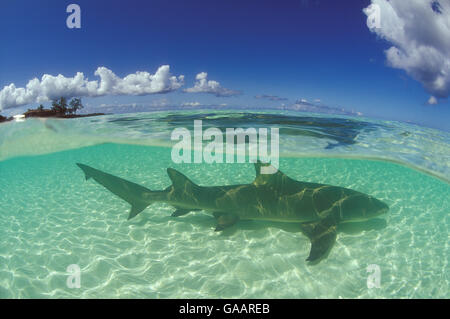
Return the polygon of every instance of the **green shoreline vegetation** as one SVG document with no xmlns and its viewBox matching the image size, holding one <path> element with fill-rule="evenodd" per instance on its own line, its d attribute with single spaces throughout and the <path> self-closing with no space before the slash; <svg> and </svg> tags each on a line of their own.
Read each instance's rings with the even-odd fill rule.
<svg viewBox="0 0 450 319">
<path fill-rule="evenodd" d="M 36 109 L 28 109 L 24 114 L 25 118 L 34 117 L 40 117 L 73 118 L 94 116 L 105 115 L 105 113 L 92 113 L 79 115 L 75 113 L 84 107 L 82 103 L 81 98 L 72 98 L 68 104 L 67 98 L 63 97 L 60 98 L 52 101 L 52 109 L 45 109 L 41 103 Z M 0 123 L 9 121 L 13 120 L 13 117 L 7 117 L 0 115 Z"/>
</svg>

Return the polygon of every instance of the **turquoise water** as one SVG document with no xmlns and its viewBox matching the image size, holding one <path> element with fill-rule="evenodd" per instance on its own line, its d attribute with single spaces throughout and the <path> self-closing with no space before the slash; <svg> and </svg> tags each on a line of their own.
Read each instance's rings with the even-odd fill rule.
<svg viewBox="0 0 450 319">
<path fill-rule="evenodd" d="M 233 117 L 235 126 L 280 126 L 280 170 L 294 179 L 346 187 L 374 196 L 391 206 L 388 216 L 364 223 L 343 225 L 339 230 L 337 241 L 327 258 L 314 266 L 305 263 L 311 244 L 296 225 L 271 222 L 243 221 L 221 233 L 214 232 L 215 219 L 202 211 L 176 218 L 170 217 L 173 207 L 157 202 L 132 220 L 127 220 L 129 205 L 93 181 L 87 181 L 75 163 L 81 162 L 155 190 L 163 189 L 170 185 L 166 167 L 176 168 L 197 183 L 204 186 L 250 183 L 255 178 L 252 164 L 174 164 L 171 159 L 170 132 L 174 127 L 189 126 L 197 115 L 193 112 L 160 113 L 118 115 L 70 120 L 30 120 L 0 125 L 0 235 L 0 298 L 356 298 L 449 298 L 449 228 L 450 224 L 449 137 L 447 133 L 400 123 L 310 115 L 300 118 L 291 114 L 254 117 L 240 113 L 225 114 L 219 112 L 205 116 L 204 124 L 219 127 L 232 126 L 227 118 Z M 67 288 L 67 266 L 77 264 L 81 269 L 81 288 Z M 367 288 L 367 265 L 377 264 L 381 273 L 380 288 Z"/>
</svg>

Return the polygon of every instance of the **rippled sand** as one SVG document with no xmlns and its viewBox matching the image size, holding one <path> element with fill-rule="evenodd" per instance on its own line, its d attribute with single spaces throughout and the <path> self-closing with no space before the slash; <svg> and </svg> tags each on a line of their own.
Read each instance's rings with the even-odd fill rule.
<svg viewBox="0 0 450 319">
<path fill-rule="evenodd" d="M 92 181 L 87 181 L 75 163 L 81 162 L 156 190 L 166 188 L 170 183 L 165 171 L 167 167 L 175 167 L 201 185 L 219 185 L 251 182 L 255 176 L 252 164 L 192 164 L 174 165 L 170 158 L 170 149 L 161 147 L 105 144 L 43 155 L 10 159 L 0 162 L 0 235 L 0 298 L 133 298 L 360 298 L 449 298 L 449 265 L 450 187 L 448 183 L 398 164 L 377 161 L 323 158 L 282 158 L 280 169 L 294 179 L 347 187 L 372 195 L 389 204 L 390 212 L 385 219 L 361 225 L 351 225 L 342 229 L 328 258 L 317 265 L 311 266 L 305 262 L 311 244 L 295 225 L 259 222 L 241 222 L 222 233 L 214 232 L 215 219 L 201 211 L 176 218 L 169 217 L 174 209 L 164 204 L 154 204 L 131 221 L 127 221 L 129 205 Z M 67 266 L 77 263 L 81 269 L 81 289 L 67 288 Z M 371 264 L 379 265 L 381 272 L 381 288 L 367 289 L 367 266 Z"/>
</svg>

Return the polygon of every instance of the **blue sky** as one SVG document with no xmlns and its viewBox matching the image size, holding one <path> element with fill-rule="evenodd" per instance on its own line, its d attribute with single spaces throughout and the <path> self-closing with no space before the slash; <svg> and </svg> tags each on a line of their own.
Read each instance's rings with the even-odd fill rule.
<svg viewBox="0 0 450 319">
<path fill-rule="evenodd" d="M 25 87 L 32 78 L 41 79 L 44 74 L 72 77 L 79 71 L 91 81 L 100 79 L 93 73 L 102 65 L 121 78 L 140 70 L 153 74 L 163 65 L 170 65 L 170 73 L 174 76 L 184 75 L 184 82 L 181 88 L 166 93 L 135 95 L 130 94 L 84 97 L 83 101 L 91 107 L 118 104 L 172 105 L 180 105 L 184 103 L 239 105 L 254 107 L 267 107 L 292 104 L 301 99 L 311 102 L 320 98 L 320 104 L 360 112 L 365 116 L 421 123 L 428 126 L 449 130 L 450 104 L 447 97 L 440 97 L 434 106 L 427 103 L 433 93 L 406 70 L 389 66 L 385 52 L 392 44 L 384 38 L 370 31 L 366 23 L 367 17 L 362 10 L 372 2 L 363 0 L 333 1 L 329 0 L 267 1 L 196 1 L 154 1 L 87 1 L 83 0 L 61 1 L 40 1 L 3 0 L 0 5 L 0 22 L 2 47 L 0 51 L 0 89 L 12 83 L 17 87 Z M 194 87 L 196 75 L 207 71 L 207 79 L 219 82 L 222 87 L 242 94 L 222 97 L 207 93 L 189 93 L 182 90 Z M 66 8 L 72 2 L 81 7 L 81 29 L 69 29 L 66 25 Z M 32 103 L 16 108 L 6 108 L 1 112 L 11 114 L 24 107 L 35 106 L 39 103 Z M 254 97 L 262 95 L 277 96 L 286 100 L 273 100 Z"/>
</svg>

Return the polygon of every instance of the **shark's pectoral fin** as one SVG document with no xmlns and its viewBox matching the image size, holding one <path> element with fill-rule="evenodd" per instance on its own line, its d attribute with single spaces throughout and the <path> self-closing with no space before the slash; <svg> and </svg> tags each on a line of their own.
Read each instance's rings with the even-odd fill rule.
<svg viewBox="0 0 450 319">
<path fill-rule="evenodd" d="M 330 231 L 320 235 L 321 236 L 317 238 L 311 239 L 311 248 L 310 253 L 306 261 L 317 262 L 326 257 L 330 251 L 336 240 L 336 230 L 330 230 Z"/>
<path fill-rule="evenodd" d="M 212 213 L 217 220 L 217 225 L 215 231 L 221 231 L 225 229 L 234 225 L 239 219 L 237 215 L 229 213 L 217 212 Z"/>
<path fill-rule="evenodd" d="M 332 220 L 326 219 L 316 223 L 309 223 L 301 224 L 302 231 L 307 235 L 311 242 L 311 248 L 310 253 L 306 261 L 316 263 L 326 257 L 335 243 L 337 234 L 336 229 L 336 223 Z"/>
</svg>

